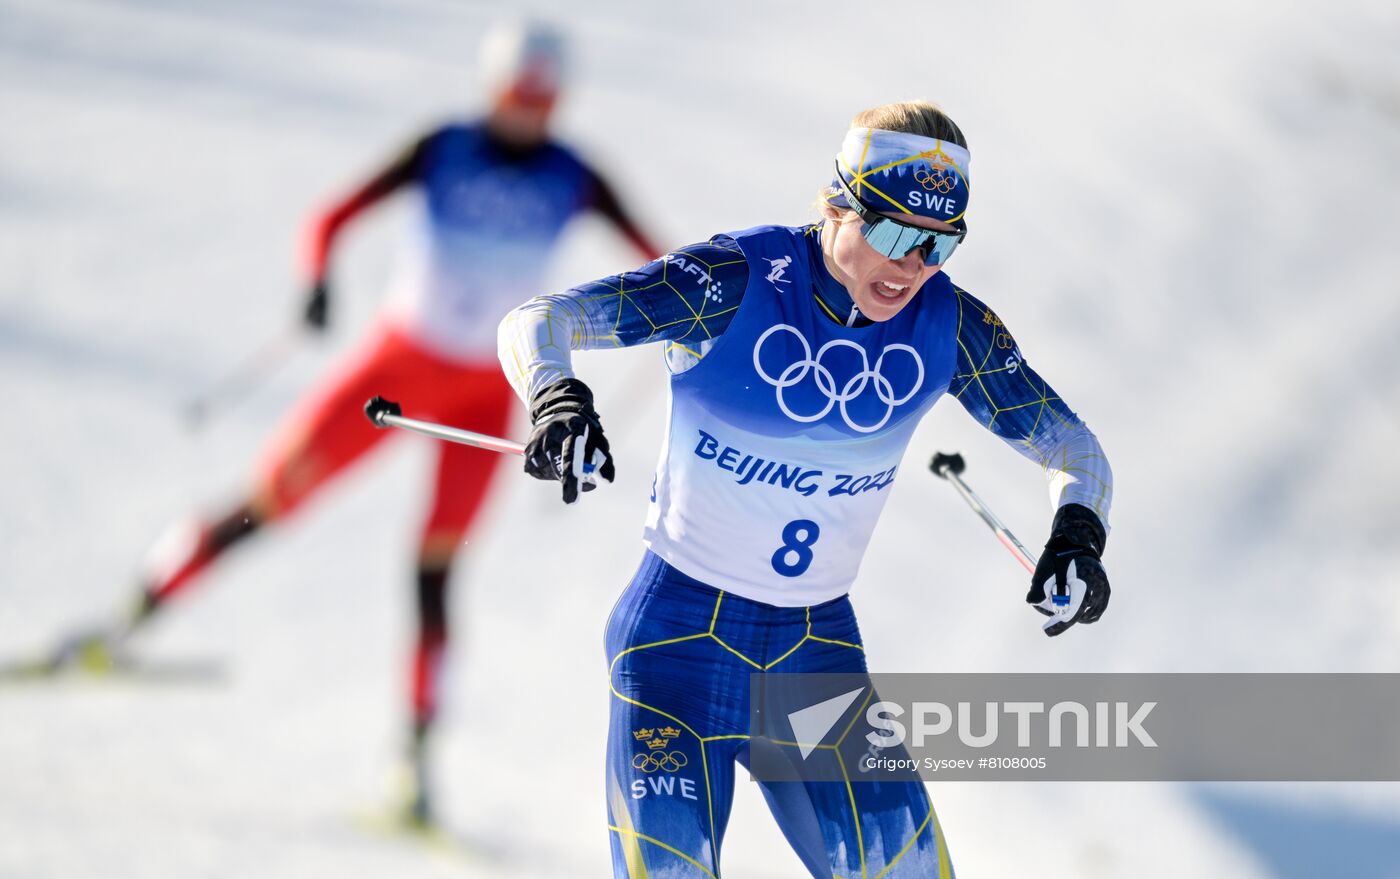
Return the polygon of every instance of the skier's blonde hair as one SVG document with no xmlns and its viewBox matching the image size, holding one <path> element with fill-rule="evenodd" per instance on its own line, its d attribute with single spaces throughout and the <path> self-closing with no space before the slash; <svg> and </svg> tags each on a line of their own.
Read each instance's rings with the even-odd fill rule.
<svg viewBox="0 0 1400 879">
<path fill-rule="evenodd" d="M 860 112 L 853 117 L 849 127 L 872 128 L 913 134 L 953 143 L 966 149 L 968 145 L 964 134 L 954 121 L 938 106 L 925 100 L 911 100 L 880 105 Z"/>
</svg>

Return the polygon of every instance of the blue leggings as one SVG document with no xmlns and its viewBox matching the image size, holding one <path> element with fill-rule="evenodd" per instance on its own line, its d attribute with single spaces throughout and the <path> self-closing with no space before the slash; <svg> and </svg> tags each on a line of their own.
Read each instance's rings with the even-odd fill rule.
<svg viewBox="0 0 1400 879">
<path fill-rule="evenodd" d="M 686 576 L 649 551 L 609 619 L 606 635 L 612 696 L 607 765 L 607 799 L 615 877 L 718 877 L 720 850 L 732 800 L 736 762 L 747 767 L 752 748 L 777 746 L 749 736 L 750 674 L 866 672 L 859 631 L 849 602 L 845 597 L 812 607 L 779 608 L 722 592 Z M 858 879 L 954 876 L 942 832 L 922 782 L 795 782 L 759 783 L 768 805 L 790 845 L 813 876 Z"/>
</svg>

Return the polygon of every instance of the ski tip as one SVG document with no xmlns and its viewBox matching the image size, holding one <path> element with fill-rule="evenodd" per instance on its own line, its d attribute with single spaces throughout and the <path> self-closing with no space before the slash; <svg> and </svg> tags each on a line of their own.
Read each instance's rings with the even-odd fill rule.
<svg viewBox="0 0 1400 879">
<path fill-rule="evenodd" d="M 930 464 L 930 469 L 936 476 L 946 479 L 949 473 L 956 475 L 965 471 L 965 461 L 960 453 L 946 453 L 940 452 L 935 454 Z"/>
<path fill-rule="evenodd" d="M 375 396 L 367 401 L 364 408 L 365 414 L 376 427 L 382 427 L 384 416 L 402 416 L 402 410 L 398 403 L 387 400 L 380 396 Z"/>
</svg>

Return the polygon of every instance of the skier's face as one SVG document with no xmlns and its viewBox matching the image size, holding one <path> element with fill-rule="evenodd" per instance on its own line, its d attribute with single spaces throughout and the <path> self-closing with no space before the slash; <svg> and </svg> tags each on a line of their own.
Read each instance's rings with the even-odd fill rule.
<svg viewBox="0 0 1400 879">
<path fill-rule="evenodd" d="M 518 83 L 497 93 L 492 103 L 487 123 L 495 135 L 508 142 L 521 146 L 532 146 L 546 139 L 549 124 L 557 96 L 553 91 L 537 92 L 524 88 Z"/>
<path fill-rule="evenodd" d="M 822 241 L 826 267 L 847 290 L 863 315 L 876 322 L 886 321 L 896 316 L 911 300 L 926 281 L 941 270 L 941 265 L 926 266 L 923 260 L 923 251 L 917 248 L 898 259 L 891 259 L 873 249 L 862 234 L 860 217 L 853 211 L 828 208 Z M 955 231 L 954 226 L 922 216 L 888 215 L 909 224 L 942 231 Z"/>
</svg>

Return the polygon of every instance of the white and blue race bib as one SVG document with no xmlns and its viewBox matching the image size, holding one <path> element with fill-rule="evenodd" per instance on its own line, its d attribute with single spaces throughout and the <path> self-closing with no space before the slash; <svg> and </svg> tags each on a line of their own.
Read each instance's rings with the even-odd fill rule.
<svg viewBox="0 0 1400 879">
<path fill-rule="evenodd" d="M 936 274 L 893 320 L 864 327 L 843 327 L 822 314 L 812 292 L 812 267 L 802 228 L 760 227 L 733 235 L 749 264 L 749 283 L 734 320 L 697 365 L 671 377 L 668 429 L 657 474 L 644 538 L 651 549 L 679 570 L 718 588 L 775 606 L 804 606 L 837 598 L 849 591 L 917 421 L 947 389 L 955 364 L 956 298 L 947 277 Z"/>
</svg>

